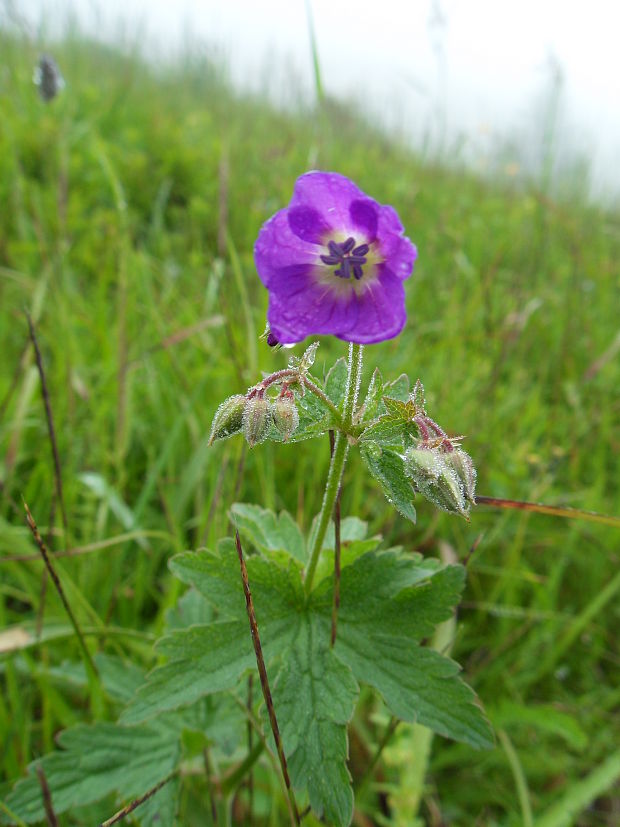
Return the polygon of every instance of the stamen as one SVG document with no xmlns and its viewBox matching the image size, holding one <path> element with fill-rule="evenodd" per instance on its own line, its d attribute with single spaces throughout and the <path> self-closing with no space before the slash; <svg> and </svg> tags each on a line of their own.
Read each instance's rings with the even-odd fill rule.
<svg viewBox="0 0 620 827">
<path fill-rule="evenodd" d="M 321 262 L 329 266 L 339 265 L 334 271 L 334 275 L 340 278 L 349 279 L 353 276 L 356 280 L 360 280 L 363 276 L 363 266 L 367 261 L 366 256 L 370 249 L 368 244 L 362 244 L 357 246 L 354 237 L 348 237 L 344 242 L 340 243 L 330 239 L 327 245 L 329 255 L 320 255 Z"/>
</svg>

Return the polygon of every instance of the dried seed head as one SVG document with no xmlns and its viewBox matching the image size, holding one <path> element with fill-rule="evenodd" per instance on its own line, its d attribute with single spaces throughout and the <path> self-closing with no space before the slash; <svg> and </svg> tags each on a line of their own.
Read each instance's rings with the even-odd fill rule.
<svg viewBox="0 0 620 827">
<path fill-rule="evenodd" d="M 59 69 L 53 57 L 44 53 L 40 58 L 33 74 L 33 81 L 38 88 L 41 99 L 46 102 L 53 100 L 64 87 L 65 82 Z"/>
<path fill-rule="evenodd" d="M 225 400 L 219 407 L 216 412 L 213 420 L 209 442 L 210 446 L 215 440 L 224 439 L 240 431 L 243 424 L 243 414 L 247 401 L 246 397 L 242 395 L 234 395 Z"/>
<path fill-rule="evenodd" d="M 243 411 L 243 421 L 242 425 L 244 434 L 250 448 L 266 439 L 273 419 L 271 402 L 263 396 L 257 395 L 247 401 Z"/>
</svg>

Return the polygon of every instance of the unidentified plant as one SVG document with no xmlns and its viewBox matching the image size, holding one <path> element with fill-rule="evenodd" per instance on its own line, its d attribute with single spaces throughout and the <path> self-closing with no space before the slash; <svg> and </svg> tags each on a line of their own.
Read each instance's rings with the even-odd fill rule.
<svg viewBox="0 0 620 827">
<path fill-rule="evenodd" d="M 424 643 L 453 612 L 464 585 L 464 569 L 397 548 L 385 548 L 380 537 L 366 537 L 366 525 L 351 515 L 340 521 L 339 494 L 349 451 L 359 451 L 364 466 L 402 517 L 415 522 L 414 495 L 420 494 L 445 511 L 466 518 L 474 501 L 475 471 L 471 457 L 427 414 L 422 383 L 403 376 L 387 380 L 376 367 L 368 387 L 361 393 L 363 346 L 398 336 L 406 320 L 403 284 L 412 271 L 416 253 L 392 207 L 379 205 L 340 174 L 313 172 L 298 179 L 291 204 L 264 224 L 255 246 L 256 271 L 269 291 L 268 340 L 271 345 L 293 344 L 315 334 L 330 334 L 348 342 L 348 356 L 335 362 L 323 382 L 311 374 L 318 343 L 311 344 L 301 357 L 291 356 L 287 367 L 262 378 L 244 394 L 235 394 L 221 404 L 213 420 L 211 442 L 242 434 L 251 448 L 265 441 L 298 443 L 331 434 L 332 455 L 321 510 L 306 537 L 287 511 L 277 515 L 254 504 L 233 504 L 229 510 L 238 535 L 221 539 L 215 549 L 183 552 L 170 560 L 172 574 L 189 587 L 169 616 L 167 632 L 156 646 L 161 661 L 147 677 L 136 668 L 124 671 L 111 658 L 100 658 L 96 664 L 112 702 L 122 708 L 118 722 L 75 726 L 60 737 L 60 750 L 41 759 L 5 801 L 9 812 L 28 823 L 46 817 L 40 775 L 47 780 L 56 814 L 97 801 L 113 792 L 126 801 L 153 792 L 134 812 L 143 824 L 172 825 L 182 776 L 208 765 L 214 754 L 222 771 L 217 784 L 222 795 L 235 790 L 263 754 L 277 766 L 292 824 L 309 808 L 328 824 L 349 825 L 353 814 L 353 791 L 347 765 L 347 731 L 363 684 L 379 695 L 394 718 L 421 724 L 440 734 L 480 748 L 493 745 L 493 733 L 473 693 L 460 678 L 458 665 Z M 258 667 L 264 703 L 248 703 L 248 678 Z M 248 721 L 257 736 L 239 760 L 241 724 Z"/>
</svg>

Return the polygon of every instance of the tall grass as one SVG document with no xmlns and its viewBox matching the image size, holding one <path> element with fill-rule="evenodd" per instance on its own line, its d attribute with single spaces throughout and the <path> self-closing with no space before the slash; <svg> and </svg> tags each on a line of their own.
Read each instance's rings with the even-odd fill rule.
<svg viewBox="0 0 620 827">
<path fill-rule="evenodd" d="M 30 41 L 0 33 L 0 470 L 0 647 L 10 650 L 0 662 L 0 798 L 33 758 L 52 748 L 58 730 L 93 716 L 85 689 L 69 677 L 80 654 L 55 591 L 41 589 L 41 559 L 5 559 L 36 553 L 23 517 L 23 496 L 54 553 L 79 548 L 84 552 L 57 559 L 65 589 L 90 646 L 147 666 L 154 664 L 150 643 L 180 590 L 165 566 L 174 551 L 212 544 L 228 530 L 227 508 L 235 498 L 293 512 L 307 528 L 318 511 L 330 446 L 260 447 L 248 453 L 234 440 L 207 449 L 210 420 L 219 401 L 286 362 L 257 338 L 264 328 L 266 295 L 254 271 L 251 248 L 262 221 L 288 201 L 294 179 L 311 164 L 345 173 L 381 202 L 395 204 L 421 255 L 407 290 L 409 322 L 400 339 L 371 348 L 367 361 L 393 377 L 404 371 L 424 381 L 430 413 L 454 434 L 464 433 L 478 468 L 482 494 L 561 503 L 612 514 L 619 500 L 618 262 L 620 258 L 620 218 L 582 201 L 558 202 L 536 187 L 487 183 L 471 175 L 425 164 L 348 109 L 326 100 L 318 129 L 313 112 L 291 116 L 232 92 L 218 67 L 203 56 L 160 71 L 117 51 L 73 36 L 57 47 L 56 55 L 68 83 L 64 94 L 47 107 L 38 100 L 31 78 L 37 54 Z M 343 482 L 342 513 L 358 513 L 391 541 L 433 555 L 445 541 L 461 559 L 480 540 L 468 564 L 468 587 L 451 645 L 501 733 L 497 749 L 487 755 L 435 738 L 420 812 L 427 824 L 501 824 L 563 824 L 561 804 L 574 791 L 576 825 L 612 825 L 620 804 L 611 794 L 618 738 L 618 534 L 606 527 L 515 512 L 476 510 L 468 524 L 438 513 L 421 501 L 415 528 L 395 517 L 353 461 Z M 382 759 L 378 785 L 367 785 L 357 807 L 377 824 L 399 823 L 415 730 L 398 727 Z M 54 493 L 54 466 L 24 309 L 36 325 L 56 427 L 68 521 L 65 533 Z M 384 714 L 377 708 L 371 717 L 357 716 L 351 743 L 351 770 L 358 773 L 381 738 Z M 201 789 L 190 785 L 180 823 L 200 823 Z M 343 353 L 340 343 L 325 338 L 319 351 L 318 372 Z M 42 639 L 32 638 L 41 611 Z"/>
</svg>

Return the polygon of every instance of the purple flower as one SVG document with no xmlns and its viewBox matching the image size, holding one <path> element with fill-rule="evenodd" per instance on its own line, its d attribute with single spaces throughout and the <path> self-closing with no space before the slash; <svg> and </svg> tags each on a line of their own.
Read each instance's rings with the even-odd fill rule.
<svg viewBox="0 0 620 827">
<path fill-rule="evenodd" d="M 327 334 L 356 343 L 376 343 L 399 335 L 406 321 L 403 281 L 410 277 L 417 254 L 415 246 L 403 235 L 404 229 L 394 209 L 380 204 L 365 194 L 351 181 L 340 174 L 312 171 L 297 179 L 290 205 L 278 212 L 263 225 L 254 248 L 255 263 L 261 280 L 269 291 L 268 321 L 272 335 L 282 344 L 296 343 L 310 335 Z"/>
</svg>

